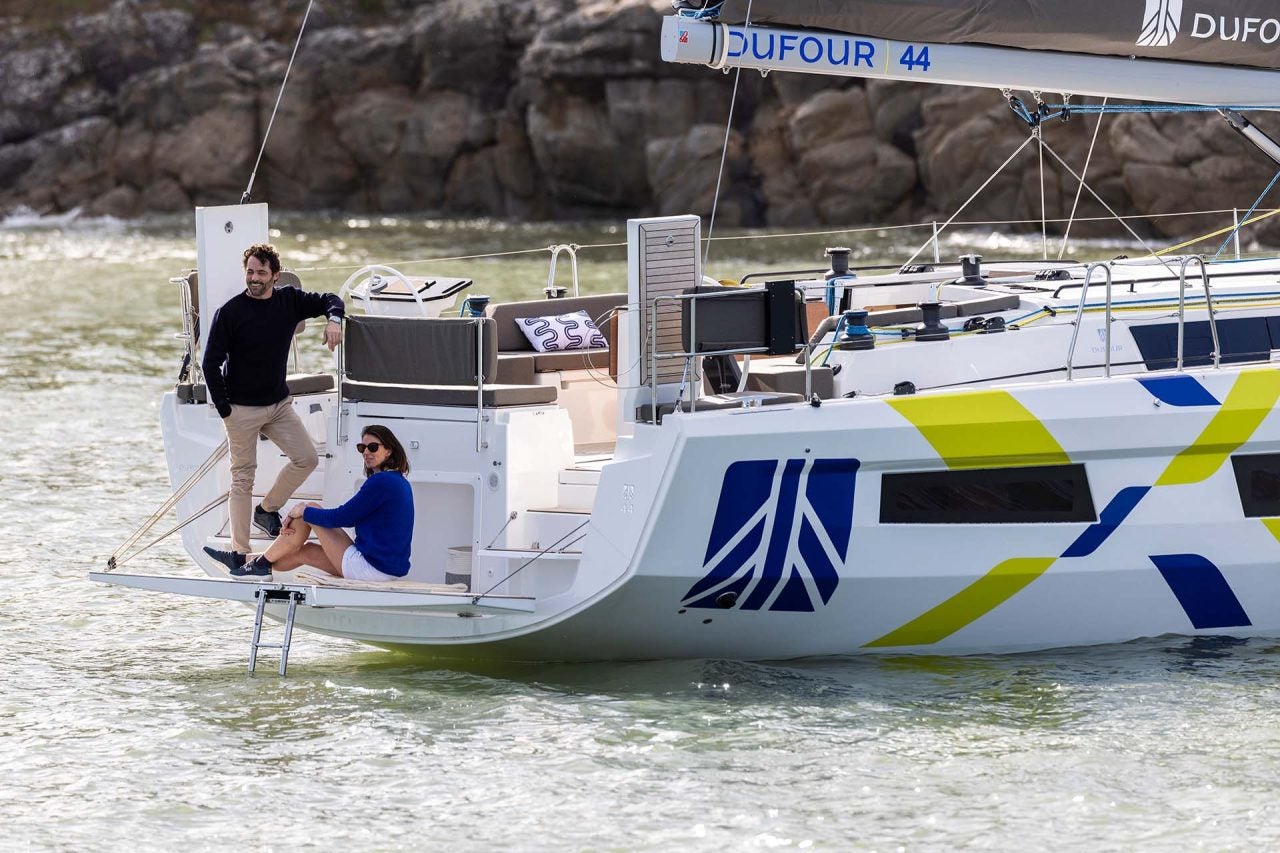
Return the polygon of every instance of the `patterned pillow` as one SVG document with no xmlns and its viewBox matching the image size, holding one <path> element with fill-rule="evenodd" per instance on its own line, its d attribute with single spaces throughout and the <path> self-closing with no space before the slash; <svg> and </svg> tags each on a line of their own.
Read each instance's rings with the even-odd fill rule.
<svg viewBox="0 0 1280 853">
<path fill-rule="evenodd" d="M 607 341 L 584 309 L 576 312 L 553 316 L 516 318 L 516 323 L 536 351 L 543 352 L 607 348 Z"/>
</svg>

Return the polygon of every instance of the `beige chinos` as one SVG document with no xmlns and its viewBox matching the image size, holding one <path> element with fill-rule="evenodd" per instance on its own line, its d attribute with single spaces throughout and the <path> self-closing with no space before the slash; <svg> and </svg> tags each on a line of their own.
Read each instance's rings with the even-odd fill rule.
<svg viewBox="0 0 1280 853">
<path fill-rule="evenodd" d="M 277 512 L 319 463 L 314 443 L 292 406 L 292 397 L 286 397 L 282 402 L 268 406 L 232 405 L 232 412 L 224 421 L 229 444 L 231 476 L 232 480 L 229 494 L 232 550 L 244 554 L 250 553 L 250 518 L 252 514 L 252 496 L 257 464 L 257 444 L 259 434 L 265 435 L 291 460 L 279 473 L 273 485 L 261 502 L 264 510 Z"/>
</svg>

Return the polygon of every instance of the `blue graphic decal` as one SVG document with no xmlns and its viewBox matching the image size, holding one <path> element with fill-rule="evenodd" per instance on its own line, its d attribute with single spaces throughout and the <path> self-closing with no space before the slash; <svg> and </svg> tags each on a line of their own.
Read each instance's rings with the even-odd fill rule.
<svg viewBox="0 0 1280 853">
<path fill-rule="evenodd" d="M 1218 568 L 1204 557 L 1196 554 L 1176 554 L 1172 555 L 1156 555 L 1149 557 L 1158 569 L 1196 629 L 1207 629 L 1250 626 L 1250 621 L 1234 593 Z"/>
<path fill-rule="evenodd" d="M 852 531 L 854 493 L 859 461 L 854 459 L 736 461 L 726 469 L 703 563 L 707 573 L 685 593 L 683 604 L 692 608 L 717 608 L 728 599 L 744 610 L 811 612 L 830 601 L 839 582 L 839 567 L 847 561 Z"/>
<path fill-rule="evenodd" d="M 1122 489 L 1108 504 L 1099 515 L 1099 521 L 1086 529 L 1068 548 L 1062 555 L 1063 558 L 1088 556 L 1098 549 L 1117 528 L 1150 490 L 1149 486 L 1135 486 Z"/>
<path fill-rule="evenodd" d="M 1194 377 L 1186 375 L 1142 379 L 1138 380 L 1146 390 L 1162 402 L 1177 407 L 1210 406 L 1220 406 L 1220 402 Z"/>
</svg>

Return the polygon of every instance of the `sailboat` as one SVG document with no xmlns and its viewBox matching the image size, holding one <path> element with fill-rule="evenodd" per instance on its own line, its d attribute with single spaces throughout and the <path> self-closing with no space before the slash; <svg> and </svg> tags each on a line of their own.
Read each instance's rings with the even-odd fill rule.
<svg viewBox="0 0 1280 853">
<path fill-rule="evenodd" d="M 361 473 L 353 447 L 366 423 L 391 423 L 409 451 L 418 518 L 407 580 L 374 586 L 294 572 L 252 582 L 231 579 L 201 548 L 227 546 L 227 469 L 219 419 L 207 402 L 197 356 L 214 309 L 239 288 L 238 251 L 268 234 L 265 204 L 197 209 L 198 273 L 181 279 L 187 370 L 161 406 L 166 455 L 183 542 L 202 577 L 132 574 L 114 566 L 91 577 L 110 584 L 257 604 L 252 656 L 264 621 L 439 658 L 522 661 L 681 658 L 784 659 L 819 655 L 1004 653 L 1177 635 L 1280 636 L 1280 369 L 1280 260 L 1158 255 L 1094 263 L 925 258 L 889 270 L 852 267 L 848 249 L 830 249 L 827 271 L 747 271 L 732 287 L 703 277 L 703 220 L 691 215 L 629 220 L 626 293 L 487 305 L 467 304 L 469 281 L 413 277 L 385 265 L 357 270 L 342 289 L 350 304 L 344 345 L 333 374 L 293 377 L 294 406 L 312 431 L 322 462 L 294 498 L 335 505 L 352 495 Z M 666 61 L 732 69 L 877 77 L 1002 89 L 1030 128 L 1053 117 L 1044 92 L 1217 107 L 1269 157 L 1278 149 L 1242 112 L 1273 105 L 1280 26 L 1256 0 L 1208 23 L 1179 0 L 985 2 L 979 15 L 962 2 L 684 2 L 664 21 L 660 48 Z M 584 310 L 599 324 L 608 348 L 539 353 L 518 331 L 518 318 L 549 318 Z M 261 454 L 257 477 L 264 490 L 284 461 Z"/>
</svg>

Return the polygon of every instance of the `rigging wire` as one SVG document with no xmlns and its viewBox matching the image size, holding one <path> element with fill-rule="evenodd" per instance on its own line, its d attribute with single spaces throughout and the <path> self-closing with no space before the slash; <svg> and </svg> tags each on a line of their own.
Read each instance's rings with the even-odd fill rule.
<svg viewBox="0 0 1280 853">
<path fill-rule="evenodd" d="M 703 263 L 703 270 L 705 271 L 708 261 L 718 204 L 723 178 L 732 128 L 732 123 L 742 70 L 740 65 L 736 70 L 729 109 L 722 152 L 705 243 Z M 744 30 L 750 28 L 750 19 L 752 0 L 748 1 L 744 25 Z"/>
<path fill-rule="evenodd" d="M 1280 178 L 1280 172 L 1277 172 L 1263 191 L 1258 197 L 1241 222 L 1236 224 L 1210 260 L 1216 260 L 1239 231 L 1243 224 L 1243 221 L 1248 220 L 1250 216 L 1266 196 L 1272 189 Z"/>
<path fill-rule="evenodd" d="M 1038 143 L 1038 163 L 1041 207 L 1042 249 L 1042 259 L 1048 261 L 1047 214 L 1047 207 L 1045 193 L 1044 151 L 1045 144 L 1043 138 L 1043 125 L 1034 128 L 1033 133 Z"/>
<path fill-rule="evenodd" d="M 1070 216 L 1063 234 L 1062 242 L 1057 257 L 1061 260 L 1067 247 L 1070 230 L 1075 220 L 1075 216 L 1084 187 L 1083 176 L 1087 175 L 1098 136 L 1104 113 L 1099 112 L 1084 166 L 1082 170 L 1082 179 L 1078 185 Z M 1104 108 L 1107 104 L 1107 97 L 1101 102 Z"/>
<path fill-rule="evenodd" d="M 240 200 L 241 204 L 248 203 L 259 166 L 261 162 L 270 133 L 287 84 L 314 1 L 309 0 L 298 33 L 270 118 L 253 168 L 245 190 Z"/>
<path fill-rule="evenodd" d="M 1057 161 L 1065 169 L 1085 187 L 1096 201 L 1115 218 L 1120 219 L 1111 206 L 1106 203 L 1084 180 L 1083 176 L 1076 173 L 1051 146 L 1046 145 L 1045 148 Z M 1121 224 L 1139 244 L 1172 273 L 1176 275 L 1170 265 L 1162 259 L 1156 251 L 1144 240 L 1139 236 L 1137 232 L 1124 221 L 1120 220 Z"/>
<path fill-rule="evenodd" d="M 966 207 L 1009 165 L 1027 146 L 1035 137 L 1029 136 L 987 179 L 956 211 L 938 230 L 934 235 L 917 249 L 905 263 L 904 266 L 909 265 L 944 232 Z"/>
</svg>

